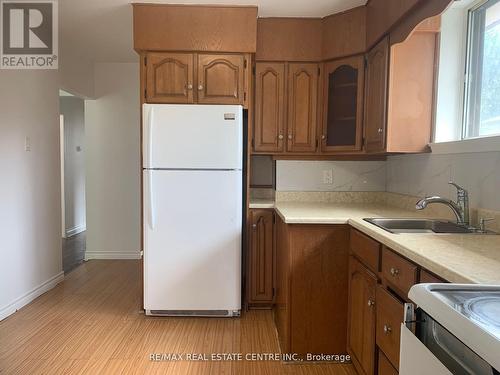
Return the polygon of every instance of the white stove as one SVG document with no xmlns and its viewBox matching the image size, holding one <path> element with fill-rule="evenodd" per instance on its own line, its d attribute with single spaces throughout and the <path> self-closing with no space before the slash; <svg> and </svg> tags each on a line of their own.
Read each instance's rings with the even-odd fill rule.
<svg viewBox="0 0 500 375">
<path fill-rule="evenodd" d="M 431 374 L 472 374 L 476 375 L 489 374 L 499 375 L 500 367 L 500 286 L 493 286 L 462 284 L 419 284 L 412 287 L 408 297 L 419 307 L 414 312 L 412 304 L 407 304 L 405 319 L 401 335 L 401 358 L 400 375 Z"/>
</svg>

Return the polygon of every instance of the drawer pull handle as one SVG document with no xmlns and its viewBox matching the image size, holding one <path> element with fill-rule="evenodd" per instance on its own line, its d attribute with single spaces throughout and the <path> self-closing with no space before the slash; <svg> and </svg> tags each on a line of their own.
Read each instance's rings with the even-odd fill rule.
<svg viewBox="0 0 500 375">
<path fill-rule="evenodd" d="M 368 301 L 368 306 L 371 307 L 375 305 L 375 301 L 374 301 L 370 299 Z"/>
<path fill-rule="evenodd" d="M 252 223 L 252 227 L 255 231 L 257 227 L 257 225 L 255 222 L 253 225 Z"/>
<path fill-rule="evenodd" d="M 281 134 L 279 134 L 278 137 L 279 140 L 281 140 L 285 137 Z"/>
<path fill-rule="evenodd" d="M 388 335 L 392 333 L 392 329 L 391 326 L 387 325 L 386 326 L 385 324 L 383 329 L 385 334 Z"/>
<path fill-rule="evenodd" d="M 400 272 L 399 269 L 391 267 L 390 272 L 390 273 L 393 277 L 398 276 Z"/>
</svg>

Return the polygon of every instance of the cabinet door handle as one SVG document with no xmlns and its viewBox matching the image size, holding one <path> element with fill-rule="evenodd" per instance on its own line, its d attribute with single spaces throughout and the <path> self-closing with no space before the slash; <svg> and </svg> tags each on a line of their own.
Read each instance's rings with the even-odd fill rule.
<svg viewBox="0 0 500 375">
<path fill-rule="evenodd" d="M 198 87 L 198 90 L 201 91 L 203 90 L 203 85 L 200 84 Z"/>
<path fill-rule="evenodd" d="M 278 139 L 282 140 L 284 137 L 282 134 L 279 134 L 278 137 Z"/>
<path fill-rule="evenodd" d="M 325 140 L 326 138 L 325 134 L 324 136 L 323 134 L 321 137 L 322 140 Z"/>
<path fill-rule="evenodd" d="M 192 90 L 193 89 L 193 85 L 192 84 L 188 84 L 187 87 L 188 90 Z"/>
<path fill-rule="evenodd" d="M 375 305 L 375 301 L 371 299 L 369 299 L 368 302 L 368 306 L 371 307 Z"/>
<path fill-rule="evenodd" d="M 381 134 L 383 133 L 383 129 L 382 128 L 378 128 L 378 133 Z"/>
<path fill-rule="evenodd" d="M 399 269 L 391 267 L 390 272 L 390 274 L 394 277 L 398 276 L 400 272 Z"/>
<path fill-rule="evenodd" d="M 292 134 L 288 134 L 288 139 L 291 140 L 292 140 L 293 137 Z"/>
<path fill-rule="evenodd" d="M 383 329 L 385 334 L 388 335 L 392 333 L 392 329 L 391 326 L 390 326 L 386 324 L 387 325 L 384 325 Z"/>
<path fill-rule="evenodd" d="M 252 227 L 255 231 L 257 227 L 257 225 L 255 222 L 253 225 L 252 223 Z"/>
</svg>

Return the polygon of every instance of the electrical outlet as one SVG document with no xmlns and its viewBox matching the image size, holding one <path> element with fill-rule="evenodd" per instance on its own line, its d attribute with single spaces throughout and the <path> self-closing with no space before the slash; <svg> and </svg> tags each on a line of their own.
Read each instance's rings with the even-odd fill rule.
<svg viewBox="0 0 500 375">
<path fill-rule="evenodd" d="M 333 170 L 331 169 L 327 169 L 329 170 L 323 170 L 323 184 L 333 184 Z"/>
<path fill-rule="evenodd" d="M 25 150 L 26 152 L 30 152 L 31 150 L 31 140 L 29 136 L 26 136 L 25 139 Z"/>
</svg>

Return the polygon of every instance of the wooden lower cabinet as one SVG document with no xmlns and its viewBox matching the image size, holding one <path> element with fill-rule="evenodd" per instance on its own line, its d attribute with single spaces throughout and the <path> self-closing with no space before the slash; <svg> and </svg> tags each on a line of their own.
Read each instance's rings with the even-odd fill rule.
<svg viewBox="0 0 500 375">
<path fill-rule="evenodd" d="M 374 373 L 375 365 L 375 347 L 376 297 L 377 277 L 355 258 L 351 256 L 349 262 L 349 295 L 348 318 L 348 334 L 347 349 L 358 373 L 366 375 Z"/>
<path fill-rule="evenodd" d="M 401 324 L 403 320 L 404 308 L 403 303 L 380 285 L 378 285 L 376 293 L 377 307 L 376 312 L 377 316 L 376 321 L 376 341 L 377 345 L 383 352 L 392 365 L 396 368 L 399 368 L 400 333 L 401 329 Z"/>
<path fill-rule="evenodd" d="M 250 217 L 248 263 L 247 292 L 247 301 L 250 306 L 258 305 L 259 306 L 265 305 L 269 306 L 273 303 L 274 289 L 274 219 L 275 212 L 271 209 L 252 209 L 250 212 Z"/>
<path fill-rule="evenodd" d="M 346 354 L 347 328 L 348 267 L 349 229 L 348 225 L 314 225 L 286 224 L 277 216 L 277 251 L 276 255 L 277 277 L 275 309 L 275 320 L 282 353 L 296 353 L 303 357 L 308 353 L 317 354 Z"/>
<path fill-rule="evenodd" d="M 378 358 L 378 370 L 377 374 L 380 375 L 397 375 L 398 371 L 394 368 L 387 358 L 383 353 L 383 352 L 379 351 Z"/>
</svg>

